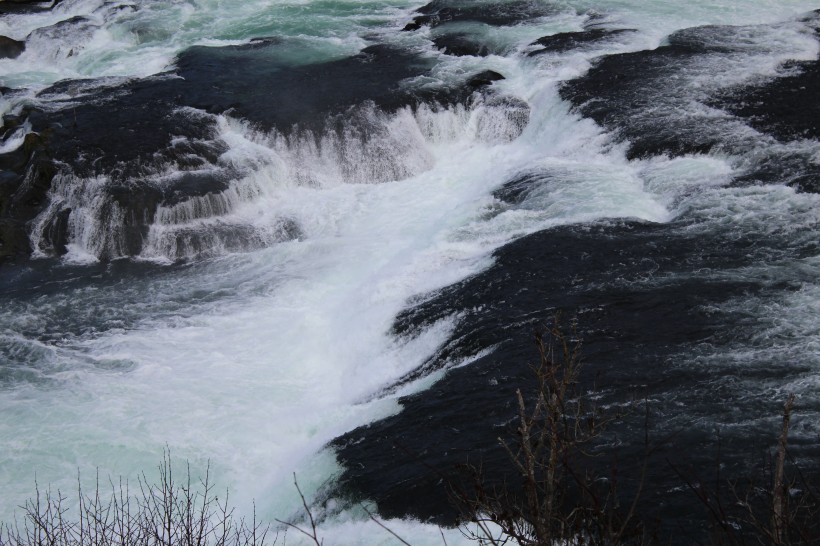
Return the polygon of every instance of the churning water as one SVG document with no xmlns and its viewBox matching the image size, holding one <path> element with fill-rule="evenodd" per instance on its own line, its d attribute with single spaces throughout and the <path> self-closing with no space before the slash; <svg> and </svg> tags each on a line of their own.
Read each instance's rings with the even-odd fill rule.
<svg viewBox="0 0 820 546">
<path fill-rule="evenodd" d="M 789 90 L 800 86 L 816 99 L 819 18 L 817 2 L 752 0 L 671 2 L 627 0 L 433 2 L 434 18 L 405 31 L 420 3 L 400 1 L 63 0 L 50 9 L 9 11 L 0 15 L 0 34 L 26 44 L 18 57 L 0 59 L 1 112 L 8 115 L 0 157 L 19 157 L 29 134 L 52 135 L 41 151 L 52 164 L 47 187 L 26 218 L 5 204 L 3 221 L 24 227 L 24 240 L 0 268 L 0 519 L 10 520 L 38 483 L 67 491 L 96 474 L 131 477 L 154 468 L 165 448 L 200 472 L 207 464 L 244 514 L 254 505 L 263 518 L 288 517 L 299 507 L 292 474 L 310 495 L 332 491 L 335 478 L 352 473 L 353 484 L 372 468 L 366 424 L 384 422 L 384 438 L 423 415 L 440 423 L 479 411 L 457 395 L 457 378 L 503 362 L 503 346 L 561 307 L 588 319 L 589 360 L 612 375 L 611 396 L 643 389 L 670 430 L 682 427 L 701 441 L 722 427 L 742 438 L 766 438 L 785 392 L 801 396 L 795 434 L 807 466 L 815 469 L 820 361 L 818 246 L 820 147 L 816 122 L 795 121 L 774 106 L 805 107 Z M 334 543 L 378 543 L 383 532 L 356 508 L 341 505 L 322 525 Z M 415 544 L 442 543 L 437 527 L 408 519 L 424 510 L 393 508 L 391 527 Z M 12 202 L 43 173 L 27 155 L 21 164 L 4 160 L 4 204 Z M 451 418 L 436 406 L 411 412 L 432 385 L 449 393 Z M 498 432 L 477 429 L 449 439 L 467 453 L 476 438 Z M 387 484 L 392 454 L 374 439 L 372 449 L 388 468 L 372 471 Z M 355 484 L 381 508 L 378 490 Z M 482 378 L 485 391 L 499 383 Z M 499 387 L 499 405 L 510 395 Z"/>
</svg>

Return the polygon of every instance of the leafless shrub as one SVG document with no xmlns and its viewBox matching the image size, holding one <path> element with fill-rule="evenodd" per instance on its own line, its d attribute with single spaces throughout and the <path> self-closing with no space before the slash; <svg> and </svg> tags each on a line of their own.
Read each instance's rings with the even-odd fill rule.
<svg viewBox="0 0 820 546">
<path fill-rule="evenodd" d="M 692 478 L 673 467 L 708 512 L 712 530 L 712 543 L 717 545 L 740 546 L 750 544 L 781 546 L 813 545 L 820 544 L 820 498 L 816 489 L 790 459 L 788 451 L 788 436 L 795 399 L 794 395 L 789 395 L 784 405 L 781 428 L 775 455 L 771 463 L 770 478 L 762 483 L 750 479 L 744 486 L 737 481 L 725 483 L 718 477 L 714 488 L 705 487 L 702 480 Z M 722 492 L 722 487 L 728 491 Z"/>
<path fill-rule="evenodd" d="M 557 318 L 553 325 L 535 335 L 540 360 L 532 369 L 537 382 L 534 401 L 528 404 L 521 390 L 517 391 L 517 425 L 514 440 L 498 439 L 507 454 L 518 483 L 491 485 L 480 467 L 466 466 L 469 487 L 455 487 L 453 497 L 465 521 L 461 528 L 465 535 L 481 544 L 495 545 L 511 543 L 520 545 L 589 544 L 616 545 L 626 542 L 638 544 L 646 541 L 644 529 L 634 516 L 646 472 L 645 461 L 640 474 L 637 491 L 625 506 L 618 490 L 618 472 L 614 465 L 609 475 L 597 475 L 579 461 L 592 457 L 588 450 L 591 443 L 616 416 L 603 413 L 579 390 L 578 380 L 581 363 L 581 343 L 573 327 L 570 335 L 565 335 Z M 651 449 L 646 434 L 644 461 L 648 460 Z"/>
<path fill-rule="evenodd" d="M 138 491 L 132 492 L 127 481 L 108 482 L 109 491 L 104 491 L 98 475 L 95 490 L 87 495 L 78 480 L 76 504 L 68 502 L 68 498 L 59 491 L 55 494 L 49 489 L 43 492 L 35 485 L 35 496 L 22 506 L 22 521 L 18 520 L 11 524 L 0 524 L 0 546 L 265 546 L 276 541 L 268 539 L 269 526 L 257 522 L 255 510 L 251 520 L 234 517 L 234 509 L 229 507 L 227 491 L 223 501 L 215 494 L 209 467 L 201 480 L 195 481 L 188 466 L 182 480 L 178 481 L 173 471 L 170 452 L 166 451 L 159 466 L 160 477 L 158 484 L 152 484 L 143 474 L 138 481 Z"/>
</svg>

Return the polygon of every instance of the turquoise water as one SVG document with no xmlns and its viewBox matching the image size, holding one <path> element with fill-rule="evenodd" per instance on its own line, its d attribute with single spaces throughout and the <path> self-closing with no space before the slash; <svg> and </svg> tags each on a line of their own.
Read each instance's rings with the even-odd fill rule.
<svg viewBox="0 0 820 546">
<path fill-rule="evenodd" d="M 165 70 L 178 52 L 193 45 L 222 45 L 245 42 L 251 38 L 273 36 L 294 38 L 294 62 L 313 62 L 353 53 L 362 47 L 367 36 L 372 33 L 388 39 L 399 40 L 405 38 L 394 33 L 409 20 L 409 11 L 421 4 L 410 2 L 299 2 L 231 1 L 113 2 L 105 3 L 101 0 L 75 0 L 61 3 L 53 12 L 34 16 L 5 16 L 0 23 L 0 34 L 21 40 L 32 31 L 74 16 L 87 16 L 94 27 L 89 36 L 79 38 L 74 47 L 65 48 L 65 41 L 38 43 L 16 61 L 0 60 L 0 76 L 5 86 L 43 86 L 64 78 L 108 76 L 144 76 Z M 657 41 L 674 30 L 704 24 L 750 24 L 775 22 L 817 7 L 811 1 L 767 2 L 748 0 L 727 2 L 688 2 L 685 10 L 667 2 L 585 1 L 547 3 L 564 12 L 567 19 L 592 11 L 604 14 L 611 20 L 644 31 L 646 40 Z M 541 32 L 554 28 L 554 21 L 542 21 Z M 564 20 L 559 30 L 575 30 L 569 20 Z M 516 32 L 537 31 L 529 24 Z M 577 17 L 575 27 L 579 27 L 583 17 Z"/>
</svg>

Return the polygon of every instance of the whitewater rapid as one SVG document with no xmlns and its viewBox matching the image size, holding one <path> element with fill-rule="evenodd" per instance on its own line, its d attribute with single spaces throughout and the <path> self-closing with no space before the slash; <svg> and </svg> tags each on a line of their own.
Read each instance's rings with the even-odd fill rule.
<svg viewBox="0 0 820 546">
<path fill-rule="evenodd" d="M 256 37 L 283 38 L 291 65 L 302 66 L 353 56 L 374 40 L 418 51 L 435 61 L 433 77 L 447 83 L 479 70 L 495 70 L 506 78 L 493 84 L 495 95 L 464 105 L 402 107 L 392 113 L 370 112 L 369 136 L 329 132 L 298 140 L 222 113 L 192 112 L 214 122 L 219 159 L 202 169 L 230 173 L 226 189 L 158 206 L 138 254 L 130 257 L 119 231 L 124 219 L 111 211 L 106 176 L 67 175 L 51 185 L 49 206 L 32 225 L 33 265 L 5 270 L 0 319 L 0 499 L 0 521 L 10 521 L 38 484 L 71 493 L 78 479 L 91 484 L 97 474 L 135 478 L 153 470 L 167 447 L 175 462 L 189 461 L 198 473 L 208 466 L 241 512 L 269 519 L 291 517 L 300 505 L 292 474 L 309 496 L 325 492 L 342 471 L 328 442 L 350 431 L 401 411 L 400 396 L 422 392 L 445 373 L 440 370 L 409 383 L 398 382 L 425 364 L 452 336 L 461 317 L 449 316 L 411 336 L 395 336 L 394 323 L 404 308 L 492 266 L 492 252 L 517 239 L 549 228 L 624 219 L 655 224 L 688 221 L 692 233 L 772 231 L 791 241 L 816 234 L 818 196 L 775 183 L 744 187 L 731 186 L 732 179 L 778 143 L 734 120 L 716 130 L 742 144 L 702 154 L 629 159 L 627 145 L 560 97 L 560 82 L 583 76 L 598 56 L 656 48 L 677 30 L 703 25 L 762 25 L 738 39 L 750 53 L 736 54 L 731 70 L 714 70 L 707 61 L 686 75 L 678 97 L 663 93 L 685 118 L 702 88 L 726 86 L 773 76 L 784 60 L 816 60 L 819 45 L 796 18 L 817 6 L 815 2 L 689 2 L 685 9 L 662 1 L 561 1 L 550 14 L 501 28 L 463 22 L 463 32 L 481 36 L 495 49 L 488 57 L 448 57 L 430 45 L 431 29 L 402 33 L 416 2 L 226 2 L 116 2 L 65 0 L 50 12 L 0 17 L 0 34 L 28 41 L 20 58 L 0 60 L 1 85 L 24 90 L 0 99 L 1 112 L 19 113 L 26 103 L 54 106 L 36 93 L 65 78 L 107 78 L 113 83 L 162 74 L 188 46 L 239 46 Z M 809 393 L 817 382 L 816 256 L 779 266 L 806 285 L 773 301 L 764 295 L 732 301 L 743 313 L 789 317 L 757 330 L 755 342 L 737 347 L 806 355 L 812 374 L 793 379 L 798 385 L 771 388 Z M 582 30 L 592 12 L 614 27 L 636 30 L 617 40 L 560 54 L 526 57 L 540 36 Z M 321 528 L 336 544 L 390 543 L 354 505 L 333 513 Z M 67 254 L 55 259 L 41 242 L 51 220 L 62 209 L 71 209 Z M 506 202 L 493 193 L 522 173 L 549 174 L 518 203 Z M 416 544 L 441 544 L 438 528 L 409 520 L 392 520 L 390 527 Z M 72 34 L 38 31 L 74 16 L 86 17 L 86 26 Z M 164 164 L 149 175 L 159 188 L 180 173 Z M 774 274 L 766 263 L 731 274 L 759 278 Z M 781 145 L 817 154 L 816 140 Z M 2 145 L 12 150 L 22 146 L 22 133 Z M 694 366 L 715 365 L 707 349 Z M 461 536 L 448 530 L 447 543 L 457 544 Z M 467 365 L 476 354 L 451 366 Z"/>
</svg>

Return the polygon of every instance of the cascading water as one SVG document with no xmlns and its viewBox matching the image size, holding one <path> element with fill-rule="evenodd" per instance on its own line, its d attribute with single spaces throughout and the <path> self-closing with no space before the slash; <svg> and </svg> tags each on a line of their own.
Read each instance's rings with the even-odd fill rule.
<svg viewBox="0 0 820 546">
<path fill-rule="evenodd" d="M 398 1 L 277 2 L 64 0 L 50 9 L 2 13 L 0 34 L 26 44 L 20 56 L 0 59 L 3 185 L 3 236 L 0 305 L 0 520 L 10 520 L 37 483 L 70 492 L 80 478 L 92 484 L 95 474 L 134 477 L 155 467 L 165 448 L 200 472 L 207 464 L 243 514 L 255 508 L 266 519 L 288 517 L 300 507 L 291 476 L 310 494 L 331 492 L 339 476 L 392 519 L 389 526 L 415 544 L 442 543 L 438 528 L 408 518 L 424 516 L 425 476 L 390 453 L 387 439 L 405 434 L 435 465 L 493 432 L 495 413 L 458 393 L 459 385 L 497 386 L 499 408 L 509 400 L 504 362 L 522 356 L 509 348 L 547 308 L 575 309 L 590 324 L 590 359 L 612 383 L 603 387 L 605 397 L 642 385 L 667 418 L 660 429 L 684 427 L 700 441 L 720 426 L 761 438 L 783 392 L 798 392 L 803 413 L 795 429 L 802 462 L 817 470 L 810 446 L 818 411 L 817 254 L 819 143 L 810 126 L 797 136 L 744 113 L 743 93 L 768 93 L 766 85 L 812 72 L 818 50 L 816 2 L 690 2 L 685 10 L 665 2 L 611 1 L 433 2 L 435 18 L 419 17 L 417 3 Z M 382 531 L 354 506 L 325 499 L 328 513 L 321 530 L 340 544 L 380 543 Z M 449 433 L 448 446 L 428 438 L 447 425 L 467 432 Z M 390 477 L 391 466 L 408 479 L 398 485 Z M 710 402 L 722 395 L 733 402 L 725 407 Z"/>
</svg>

